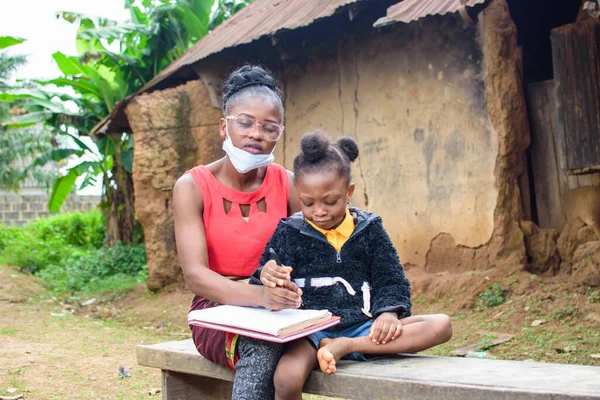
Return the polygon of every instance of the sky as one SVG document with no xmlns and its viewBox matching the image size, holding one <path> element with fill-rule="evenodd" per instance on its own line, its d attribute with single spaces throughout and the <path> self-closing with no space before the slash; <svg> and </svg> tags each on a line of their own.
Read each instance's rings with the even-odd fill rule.
<svg viewBox="0 0 600 400">
<path fill-rule="evenodd" d="M 0 0 L 0 36 L 12 36 L 27 39 L 24 43 L 8 49 L 11 54 L 20 54 L 28 56 L 28 63 L 19 69 L 13 79 L 51 79 L 61 75 L 60 70 L 56 66 L 52 57 L 53 52 L 59 51 L 68 55 L 76 55 L 75 38 L 78 24 L 71 24 L 61 19 L 56 18 L 56 11 L 70 11 L 117 20 L 128 20 L 129 14 L 124 8 L 124 0 Z M 101 193 L 101 185 L 89 187 L 77 193 L 84 195 L 95 195 Z"/>
<path fill-rule="evenodd" d="M 77 24 L 71 24 L 55 16 L 57 11 L 69 11 L 118 20 L 126 20 L 130 16 L 124 8 L 124 0 L 0 0 L 0 36 L 14 36 L 23 38 L 27 41 L 10 49 L 11 53 L 28 55 L 28 64 L 20 69 L 15 77 L 21 79 L 47 79 L 59 76 L 60 72 L 53 62 L 52 55 L 55 51 L 60 51 L 68 55 L 76 55 L 75 39 Z"/>
</svg>

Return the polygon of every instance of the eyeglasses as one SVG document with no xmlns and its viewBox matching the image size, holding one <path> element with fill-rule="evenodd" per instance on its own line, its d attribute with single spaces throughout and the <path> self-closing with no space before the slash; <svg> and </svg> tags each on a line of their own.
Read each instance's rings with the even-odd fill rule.
<svg viewBox="0 0 600 400">
<path fill-rule="evenodd" d="M 227 116 L 225 120 L 233 120 L 232 127 L 235 133 L 245 136 L 251 135 L 257 125 L 258 127 L 263 139 L 269 141 L 277 141 L 281 136 L 285 126 L 272 122 L 264 122 L 260 123 L 254 119 L 243 115 L 238 116 Z"/>
</svg>

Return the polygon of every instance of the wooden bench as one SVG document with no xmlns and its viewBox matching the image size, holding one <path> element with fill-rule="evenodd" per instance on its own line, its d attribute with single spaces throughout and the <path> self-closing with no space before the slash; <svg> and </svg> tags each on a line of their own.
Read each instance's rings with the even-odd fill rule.
<svg viewBox="0 0 600 400">
<path fill-rule="evenodd" d="M 407 355 L 364 362 L 341 361 L 338 366 L 338 372 L 333 375 L 326 375 L 318 371 L 312 373 L 304 388 L 306 393 L 349 399 L 489 400 L 547 400 L 600 399 L 600 367 L 529 362 Z M 230 370 L 208 361 L 198 354 L 191 340 L 137 346 L 137 358 L 140 365 L 162 369 L 162 395 L 165 400 L 217 399 L 222 400 L 231 398 L 231 390 L 234 373 Z"/>
</svg>

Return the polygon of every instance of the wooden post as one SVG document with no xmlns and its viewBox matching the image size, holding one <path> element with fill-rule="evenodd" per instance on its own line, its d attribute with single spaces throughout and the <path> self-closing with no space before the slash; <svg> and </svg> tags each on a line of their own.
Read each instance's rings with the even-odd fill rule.
<svg viewBox="0 0 600 400">
<path fill-rule="evenodd" d="M 541 228 L 551 228 L 562 229 L 565 223 L 565 219 L 561 202 L 561 195 L 568 190 L 566 178 L 561 168 L 562 149 L 557 144 L 557 134 L 560 128 L 556 120 L 555 103 L 555 83 L 551 80 L 528 85 L 527 90 L 527 96 L 530 120 L 531 134 L 531 159 L 538 223 Z"/>
<path fill-rule="evenodd" d="M 191 375 L 163 370 L 162 373 L 162 400 L 230 400 L 232 395 L 232 382 L 214 378 Z"/>
<path fill-rule="evenodd" d="M 553 29 L 551 33 L 555 84 L 557 89 L 557 99 L 559 103 L 559 117 L 564 127 L 564 133 L 567 163 L 567 174 L 586 174 L 600 171 L 600 22 L 593 19 L 585 19 L 578 22 Z"/>
</svg>

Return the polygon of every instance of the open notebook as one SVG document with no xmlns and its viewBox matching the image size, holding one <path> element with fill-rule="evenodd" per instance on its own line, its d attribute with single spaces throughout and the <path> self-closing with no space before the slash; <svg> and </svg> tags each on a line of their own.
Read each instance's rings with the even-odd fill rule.
<svg viewBox="0 0 600 400">
<path fill-rule="evenodd" d="M 260 308 L 224 305 L 205 309 L 191 311 L 188 315 L 188 321 L 190 325 L 197 325 L 239 334 L 264 340 L 282 343 L 294 340 L 335 325 L 340 322 L 340 318 L 333 316 L 328 310 L 310 310 L 288 309 L 277 311 L 272 311 Z"/>
</svg>

